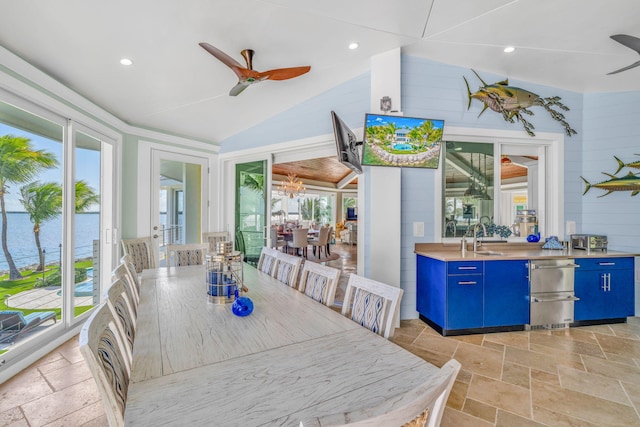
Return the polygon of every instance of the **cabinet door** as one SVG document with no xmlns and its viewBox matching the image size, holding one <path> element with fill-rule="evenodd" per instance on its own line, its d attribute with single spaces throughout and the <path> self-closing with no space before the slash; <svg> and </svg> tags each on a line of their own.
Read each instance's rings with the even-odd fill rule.
<svg viewBox="0 0 640 427">
<path fill-rule="evenodd" d="M 575 271 L 575 294 L 580 300 L 575 303 L 574 317 L 576 321 L 621 318 L 634 315 L 634 281 L 633 258 L 600 258 L 596 259 L 580 259 L 576 262 L 582 266 Z"/>
<path fill-rule="evenodd" d="M 446 275 L 445 262 L 422 256 L 417 255 L 417 290 L 416 309 L 419 313 L 443 328 L 445 327 L 446 284 Z"/>
<path fill-rule="evenodd" d="M 530 308 L 529 293 L 528 262 L 524 260 L 511 260 L 507 261 L 486 261 L 484 268 L 484 327 L 525 325 L 529 323 L 529 312 Z"/>
<path fill-rule="evenodd" d="M 447 278 L 447 310 L 446 329 L 458 329 L 481 328 L 483 325 L 483 276 L 480 274 L 472 275 L 449 275 Z"/>
</svg>

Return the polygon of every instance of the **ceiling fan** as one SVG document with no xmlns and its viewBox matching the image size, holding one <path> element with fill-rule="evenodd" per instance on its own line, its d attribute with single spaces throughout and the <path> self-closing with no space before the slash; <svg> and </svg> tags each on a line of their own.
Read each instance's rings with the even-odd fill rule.
<svg viewBox="0 0 640 427">
<path fill-rule="evenodd" d="M 233 70 L 238 77 L 239 81 L 229 92 L 229 96 L 236 96 L 250 85 L 256 83 L 266 80 L 285 80 L 297 77 L 308 72 L 312 67 L 308 66 L 285 68 L 276 69 L 260 72 L 252 69 L 252 59 L 254 54 L 254 50 L 248 49 L 242 50 L 241 53 L 246 63 L 246 68 L 238 62 L 220 50 L 207 43 L 203 42 L 198 44 L 216 58 Z"/>
<path fill-rule="evenodd" d="M 619 34 L 610 36 L 610 38 L 635 51 L 640 54 L 640 38 L 635 37 L 629 35 Z M 615 74 L 633 68 L 640 66 L 640 60 L 630 65 L 614 71 L 606 74 L 608 75 Z"/>
</svg>

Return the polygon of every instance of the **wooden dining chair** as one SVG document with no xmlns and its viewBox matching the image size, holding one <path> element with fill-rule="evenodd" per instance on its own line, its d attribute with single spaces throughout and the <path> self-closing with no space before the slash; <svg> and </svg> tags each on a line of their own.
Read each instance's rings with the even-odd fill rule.
<svg viewBox="0 0 640 427">
<path fill-rule="evenodd" d="M 129 300 L 133 303 L 134 314 L 137 315 L 137 307 L 139 303 L 139 288 L 136 286 L 132 275 L 127 267 L 124 263 L 121 263 L 113 270 L 112 275 L 116 280 L 122 280 L 125 285 L 125 289 L 129 297 Z"/>
<path fill-rule="evenodd" d="M 155 260 L 150 237 L 143 237 L 145 238 L 128 239 L 124 239 L 121 241 L 124 255 L 130 255 L 134 266 L 138 274 L 142 272 L 142 270 L 147 269 L 155 268 Z"/>
<path fill-rule="evenodd" d="M 302 268 L 298 290 L 304 293 L 316 301 L 328 306 L 332 306 L 334 302 L 336 292 L 339 278 L 341 273 L 339 269 L 307 261 Z"/>
<path fill-rule="evenodd" d="M 208 232 L 202 233 L 202 243 L 208 244 L 208 252 L 211 254 L 215 254 L 217 250 L 216 247 L 216 243 L 222 241 L 229 241 L 229 231 L 221 231 L 219 232 Z"/>
<path fill-rule="evenodd" d="M 313 248 L 313 254 L 316 255 L 316 248 L 317 250 L 317 256 L 319 260 L 322 256 L 323 249 L 325 253 L 325 257 L 329 256 L 328 255 L 327 250 L 328 239 L 330 231 L 331 231 L 330 227 L 323 227 L 319 229 L 318 237 L 310 240 L 308 242 Z"/>
<path fill-rule="evenodd" d="M 349 278 L 343 302 L 342 313 L 361 325 L 386 338 L 392 337 L 395 330 L 395 321 L 399 311 L 399 304 L 404 291 L 400 288 L 392 286 L 364 277 L 352 273 Z"/>
<path fill-rule="evenodd" d="M 273 248 L 263 247 L 257 265 L 257 269 L 271 276 L 274 276 L 276 263 L 276 259 L 279 251 Z"/>
<path fill-rule="evenodd" d="M 197 265 L 203 265 L 206 260 L 206 256 L 209 251 L 209 243 L 193 243 L 191 244 L 177 244 L 167 245 L 167 255 L 168 265 L 172 267 L 177 267 Z"/>
<path fill-rule="evenodd" d="M 293 248 L 297 252 L 301 251 L 303 256 L 307 259 L 308 236 L 308 228 L 299 228 L 297 229 L 292 229 L 293 239 L 287 242 L 289 248 Z"/>
<path fill-rule="evenodd" d="M 96 382 L 101 396 L 108 422 L 110 426 L 123 426 L 127 395 L 131 369 L 131 361 L 128 357 L 125 350 L 125 341 L 122 331 L 116 322 L 113 313 L 107 304 L 102 304 L 92 313 L 83 326 L 79 335 L 79 348 Z"/>
<path fill-rule="evenodd" d="M 275 271 L 273 275 L 277 280 L 291 287 L 296 288 L 299 273 L 303 260 L 303 258 L 277 251 Z"/>
<path fill-rule="evenodd" d="M 440 370 L 426 381 L 403 395 L 397 399 L 389 399 L 379 402 L 374 402 L 369 406 L 354 409 L 349 411 L 317 417 L 301 421 L 299 427 L 344 426 L 356 427 L 363 426 L 439 427 L 440 426 L 446 403 L 461 367 L 460 363 L 456 359 L 451 359 L 440 368 Z"/>
<path fill-rule="evenodd" d="M 127 357 L 131 360 L 135 335 L 135 327 L 137 318 L 133 303 L 130 298 L 126 288 L 127 286 L 123 279 L 116 279 L 106 291 L 106 302 L 111 310 L 115 320 L 118 322 L 126 340 L 127 345 L 126 348 Z"/>
</svg>

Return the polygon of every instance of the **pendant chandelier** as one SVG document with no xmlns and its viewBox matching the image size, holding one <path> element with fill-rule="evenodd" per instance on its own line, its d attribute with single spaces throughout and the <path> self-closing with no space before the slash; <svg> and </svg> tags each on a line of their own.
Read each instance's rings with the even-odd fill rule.
<svg viewBox="0 0 640 427">
<path fill-rule="evenodd" d="M 278 194 L 290 198 L 299 197 L 305 195 L 306 189 L 303 184 L 303 181 L 297 178 L 297 176 L 293 173 L 289 173 L 286 181 L 281 182 L 277 189 Z"/>
</svg>

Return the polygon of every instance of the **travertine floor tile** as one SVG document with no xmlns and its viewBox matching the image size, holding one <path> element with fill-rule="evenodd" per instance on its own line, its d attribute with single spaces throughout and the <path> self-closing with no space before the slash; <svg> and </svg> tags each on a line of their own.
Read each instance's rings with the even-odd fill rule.
<svg viewBox="0 0 640 427">
<path fill-rule="evenodd" d="M 3 384 L 0 390 L 0 413 L 35 400 L 42 397 L 53 393 L 52 389 L 37 369 L 27 369 Z"/>
<path fill-rule="evenodd" d="M 462 411 L 476 417 L 495 424 L 497 408 L 469 398 L 468 397 L 465 401 Z"/>
<path fill-rule="evenodd" d="M 40 398 L 21 406 L 27 419 L 32 426 L 41 426 L 45 425 L 100 401 L 100 397 L 94 379 L 91 378 L 82 382 L 59 391 Z"/>
<path fill-rule="evenodd" d="M 469 335 L 453 336 L 451 338 L 458 341 L 464 342 L 470 344 L 478 345 L 478 346 L 482 345 L 483 339 L 484 339 L 482 334 L 473 334 Z"/>
<path fill-rule="evenodd" d="M 611 361 L 613 362 L 620 363 L 632 366 L 638 366 L 635 360 L 631 358 L 614 354 L 609 353 L 605 353 L 605 355 L 606 359 Z"/>
<path fill-rule="evenodd" d="M 531 399 L 530 390 L 493 379 L 479 375 L 474 375 L 469 386 L 468 397 L 489 405 L 529 418 L 531 417 Z"/>
<path fill-rule="evenodd" d="M 467 395 L 469 384 L 467 383 L 463 383 L 459 381 L 455 381 L 448 400 L 446 405 L 457 410 L 462 410 L 464 403 L 465 399 Z"/>
<path fill-rule="evenodd" d="M 584 393 L 604 399 L 613 401 L 619 403 L 629 405 L 630 402 L 619 380 L 612 379 L 599 375 L 588 373 L 563 366 L 559 366 L 558 370 L 561 386 L 564 388 Z"/>
<path fill-rule="evenodd" d="M 458 346 L 459 342 L 442 336 L 423 332 L 418 336 L 414 342 L 413 346 L 427 350 L 432 350 L 437 349 L 438 353 L 446 354 L 452 357 L 455 351 Z"/>
<path fill-rule="evenodd" d="M 550 332 L 551 335 L 564 338 L 567 338 L 579 341 L 598 344 L 593 332 L 585 330 L 581 328 L 567 328 L 565 329 L 557 329 Z"/>
<path fill-rule="evenodd" d="M 631 339 L 604 335 L 595 335 L 604 352 L 626 357 L 637 357 L 640 353 L 640 340 Z"/>
<path fill-rule="evenodd" d="M 548 372 L 553 374 L 557 374 L 557 366 L 562 363 L 554 356 L 541 353 L 508 346 L 505 353 L 505 361 L 525 366 L 539 370 Z"/>
<path fill-rule="evenodd" d="M 515 385 L 526 388 L 530 388 L 530 369 L 521 365 L 517 365 L 509 362 L 505 362 L 503 367 L 502 376 L 502 381 Z"/>
<path fill-rule="evenodd" d="M 587 372 L 627 382 L 636 383 L 640 384 L 640 368 L 635 367 L 628 365 L 613 362 L 597 358 L 593 358 L 588 356 L 582 356 Z"/>
<path fill-rule="evenodd" d="M 554 374 L 544 371 L 531 368 L 531 379 L 534 380 L 544 382 L 555 385 L 560 386 L 560 381 L 558 375 Z"/>
<path fill-rule="evenodd" d="M 482 344 L 483 347 L 489 348 L 504 353 L 505 347 L 507 347 L 503 344 L 498 343 L 486 340 L 484 340 Z"/>
<path fill-rule="evenodd" d="M 553 335 L 531 334 L 530 339 L 531 345 L 539 345 L 552 348 L 556 350 L 560 350 L 563 352 L 567 352 L 580 354 L 584 354 L 596 357 L 600 357 L 604 358 L 604 354 L 598 342 L 589 343 Z"/>
<path fill-rule="evenodd" d="M 441 425 L 443 427 L 489 427 L 494 426 L 494 423 L 490 423 L 479 418 L 473 416 L 451 408 L 447 407 L 445 410 Z"/>
<path fill-rule="evenodd" d="M 87 364 L 83 361 L 82 361 L 75 364 L 66 366 L 62 368 L 43 374 L 46 379 L 56 392 L 58 391 L 75 384 L 79 383 L 88 379 L 94 379 Z"/>
<path fill-rule="evenodd" d="M 19 407 L 15 407 L 1 413 L 0 414 L 0 426 L 29 426 L 22 412 Z"/>
<path fill-rule="evenodd" d="M 45 425 L 47 427 L 57 427 L 80 426 L 86 427 L 88 423 L 96 427 L 100 426 L 109 427 L 103 407 L 101 402 L 97 402 L 93 404 L 66 415 Z"/>
<path fill-rule="evenodd" d="M 519 416 L 502 410 L 498 410 L 497 416 L 497 420 L 495 425 L 498 427 L 515 427 L 513 426 L 522 427 L 544 427 L 546 426 L 530 419 L 524 418 Z"/>
<path fill-rule="evenodd" d="M 497 379 L 501 377 L 503 355 L 502 353 L 485 347 L 469 344 L 462 342 L 459 345 L 453 356 L 457 360 L 461 363 L 463 368 L 478 374 Z"/>
<path fill-rule="evenodd" d="M 552 427 L 603 427 L 600 425 L 591 423 L 587 421 L 571 417 L 567 415 L 551 411 L 545 408 L 534 405 L 533 408 L 533 419 L 536 421 Z"/>
<path fill-rule="evenodd" d="M 512 332 L 510 333 L 499 333 L 489 334 L 485 335 L 485 341 L 487 341 L 506 345 L 507 346 L 516 347 L 524 349 L 529 349 L 529 332 Z"/>
<path fill-rule="evenodd" d="M 625 405 L 602 399 L 590 395 L 540 382 L 533 381 L 531 389 L 533 405 L 545 408 L 551 411 L 567 415 L 574 418 L 586 420 L 601 425 L 615 425 L 626 426 L 639 425 L 640 419 L 632 406 Z"/>
</svg>

